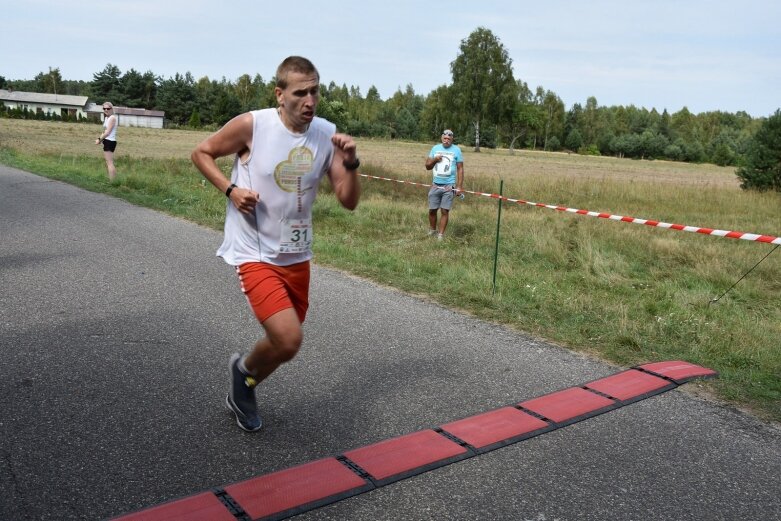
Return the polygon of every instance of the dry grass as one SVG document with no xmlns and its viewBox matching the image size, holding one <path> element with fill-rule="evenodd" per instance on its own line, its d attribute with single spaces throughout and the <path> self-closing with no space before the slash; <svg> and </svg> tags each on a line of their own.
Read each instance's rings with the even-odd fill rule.
<svg viewBox="0 0 781 521">
<path fill-rule="evenodd" d="M 701 165 L 660 161 L 626 160 L 608 157 L 581 156 L 576 154 L 558 153 L 524 150 L 516 151 L 511 155 L 507 149 L 481 149 L 481 153 L 475 153 L 471 147 L 461 146 L 464 155 L 466 176 L 478 176 L 496 180 L 495 186 L 501 177 L 508 178 L 544 177 L 554 179 L 605 180 L 625 180 L 642 183 L 687 185 L 700 187 L 733 188 L 739 192 L 739 183 L 732 168 L 707 164 Z M 423 166 L 424 161 L 433 143 L 429 144 L 367 140 L 359 140 L 360 154 L 373 164 L 405 176 L 419 176 L 425 183 L 430 180 Z"/>
<path fill-rule="evenodd" d="M 738 181 L 734 173 L 734 168 L 658 161 L 626 160 L 607 157 L 592 157 L 573 154 L 520 150 L 511 155 L 506 149 L 484 149 L 479 153 L 474 153 L 470 147 L 462 146 L 466 167 L 466 175 L 494 180 L 513 178 L 519 180 L 530 177 L 551 179 L 604 180 L 627 180 L 640 183 L 669 184 L 716 188 L 732 188 L 739 192 Z M 99 147 L 93 143 L 101 128 L 94 124 L 83 124 L 22 120 L 0 119 L 0 145 L 28 148 L 32 142 L 37 152 L 79 155 L 99 154 Z M 153 129 L 121 127 L 119 131 L 117 155 L 156 159 L 187 158 L 197 143 L 208 136 L 209 132 L 190 130 L 167 130 L 163 132 Z M 405 178 L 417 177 L 427 183 L 430 177 L 423 167 L 425 157 L 433 144 L 358 139 L 359 151 L 364 161 Z M 477 191 L 481 187 L 469 187 Z"/>
<path fill-rule="evenodd" d="M 27 120 L 0 119 L 0 146 L 8 146 L 31 152 L 74 155 L 101 155 L 102 147 L 95 145 L 95 140 L 101 132 L 102 127 L 95 124 L 80 124 Z M 173 158 L 189 158 L 190 153 L 197 143 L 207 136 L 206 132 L 185 130 L 167 130 L 163 132 L 156 129 L 121 127 L 118 131 L 118 143 L 117 156 L 127 155 L 136 158 L 168 159 Z"/>
</svg>

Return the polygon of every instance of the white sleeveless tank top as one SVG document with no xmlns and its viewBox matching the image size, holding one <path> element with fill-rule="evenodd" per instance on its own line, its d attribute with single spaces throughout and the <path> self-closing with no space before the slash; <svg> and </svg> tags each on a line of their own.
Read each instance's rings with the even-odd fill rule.
<svg viewBox="0 0 781 521">
<path fill-rule="evenodd" d="M 264 109 L 251 112 L 254 121 L 252 143 L 249 157 L 243 162 L 236 155 L 230 180 L 238 187 L 251 189 L 258 193 L 260 198 L 253 214 L 241 214 L 229 200 L 227 204 L 224 234 L 224 241 L 216 253 L 229 264 L 237 266 L 247 262 L 264 262 L 281 266 L 286 266 L 311 259 L 312 229 L 311 211 L 321 179 L 329 169 L 333 156 L 332 136 L 336 131 L 335 125 L 316 116 L 305 133 L 297 134 L 287 129 L 282 122 L 276 109 Z"/>
<path fill-rule="evenodd" d="M 104 130 L 108 128 L 109 120 L 114 117 L 115 122 L 114 126 L 110 132 L 104 139 L 111 141 L 116 141 L 117 128 L 119 124 L 118 116 L 116 114 L 112 114 L 112 115 L 105 119 L 103 123 Z"/>
</svg>

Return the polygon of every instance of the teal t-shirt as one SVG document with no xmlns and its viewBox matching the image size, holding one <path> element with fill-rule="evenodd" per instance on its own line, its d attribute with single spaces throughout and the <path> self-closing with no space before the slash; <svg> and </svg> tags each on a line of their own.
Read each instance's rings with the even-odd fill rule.
<svg viewBox="0 0 781 521">
<path fill-rule="evenodd" d="M 457 163 L 463 163 L 463 157 L 460 149 L 456 144 L 446 148 L 442 144 L 438 144 L 431 148 L 429 155 L 430 159 L 434 157 L 438 154 L 442 155 L 442 160 L 435 164 L 432 170 L 433 176 L 433 182 L 437 184 L 445 184 L 456 185 Z"/>
</svg>

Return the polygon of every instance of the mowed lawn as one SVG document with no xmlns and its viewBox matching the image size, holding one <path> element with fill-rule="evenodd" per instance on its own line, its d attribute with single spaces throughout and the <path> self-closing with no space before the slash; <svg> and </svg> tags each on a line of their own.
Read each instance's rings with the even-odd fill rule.
<svg viewBox="0 0 781 521">
<path fill-rule="evenodd" d="M 326 186 L 315 206 L 315 261 L 397 288 L 623 366 L 668 359 L 683 359 L 719 370 L 720 379 L 685 387 L 781 422 L 781 254 L 769 244 L 683 232 L 561 212 L 525 204 L 503 203 L 497 248 L 498 201 L 472 194 L 455 205 L 445 241 L 438 243 L 427 238 L 426 189 L 421 186 L 364 178 L 362 204 L 352 213 L 340 209 Z M 781 236 L 781 194 L 742 191 L 732 168 L 661 161 L 644 161 L 525 150 L 483 149 L 479 154 L 464 146 L 466 189 L 478 193 L 502 193 L 509 198 L 693 226 Z M 117 155 L 118 183 L 107 183 L 101 148 L 93 143 L 101 126 L 0 119 L 0 162 L 119 197 L 220 229 L 226 198 L 204 182 L 189 161 L 189 153 L 208 131 L 119 128 Z M 432 144 L 358 139 L 363 173 L 425 184 L 431 180 L 422 163 Z M 228 173 L 230 159 L 220 162 Z"/>
</svg>

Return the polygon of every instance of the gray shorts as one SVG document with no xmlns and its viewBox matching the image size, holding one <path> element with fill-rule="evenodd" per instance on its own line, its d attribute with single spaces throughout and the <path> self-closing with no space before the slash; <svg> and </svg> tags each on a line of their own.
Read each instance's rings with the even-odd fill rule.
<svg viewBox="0 0 781 521">
<path fill-rule="evenodd" d="M 429 209 L 432 210 L 440 209 L 449 210 L 451 209 L 454 197 L 453 185 L 435 185 L 430 188 L 428 195 Z"/>
</svg>

